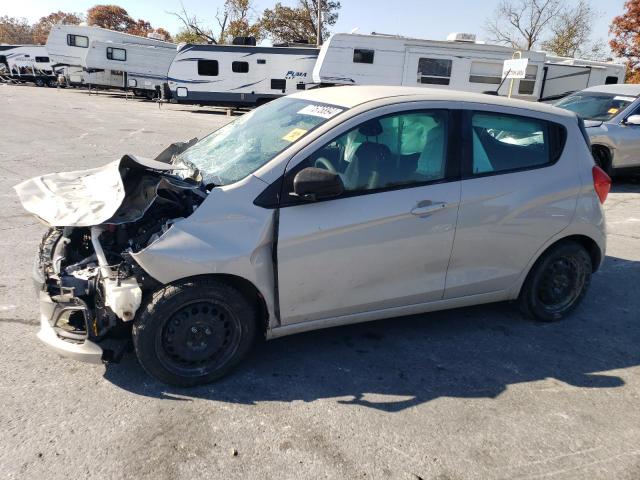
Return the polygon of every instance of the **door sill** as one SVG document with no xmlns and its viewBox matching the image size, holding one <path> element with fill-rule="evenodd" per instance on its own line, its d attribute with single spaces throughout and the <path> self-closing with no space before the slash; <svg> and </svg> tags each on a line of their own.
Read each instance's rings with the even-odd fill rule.
<svg viewBox="0 0 640 480">
<path fill-rule="evenodd" d="M 502 301 L 508 300 L 508 292 L 504 290 L 430 302 L 390 308 L 360 313 L 294 323 L 273 328 L 267 331 L 267 339 L 272 339 L 303 332 L 320 329 L 403 316 L 411 315 L 449 309 Z"/>
</svg>

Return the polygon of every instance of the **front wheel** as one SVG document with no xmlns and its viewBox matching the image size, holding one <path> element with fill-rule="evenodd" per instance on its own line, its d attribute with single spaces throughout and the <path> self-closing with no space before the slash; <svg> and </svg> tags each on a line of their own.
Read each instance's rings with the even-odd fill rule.
<svg viewBox="0 0 640 480">
<path fill-rule="evenodd" d="M 167 384 L 184 387 L 206 384 L 223 376 L 237 364 L 248 352 L 256 336 L 257 312 L 255 306 L 233 287 L 215 280 L 184 281 L 166 286 L 156 292 L 140 310 L 133 326 L 133 343 L 140 363 L 149 374 Z"/>
<path fill-rule="evenodd" d="M 572 241 L 565 241 L 552 247 L 540 257 L 527 276 L 519 297 L 520 308 L 526 316 L 541 321 L 548 322 L 560 320 L 567 316 L 580 302 L 584 296 L 589 285 L 592 269 L 591 257 L 582 245 Z"/>
<path fill-rule="evenodd" d="M 45 80 L 39 77 L 35 79 L 35 85 L 39 87 L 44 87 L 46 83 L 45 84 Z"/>
</svg>

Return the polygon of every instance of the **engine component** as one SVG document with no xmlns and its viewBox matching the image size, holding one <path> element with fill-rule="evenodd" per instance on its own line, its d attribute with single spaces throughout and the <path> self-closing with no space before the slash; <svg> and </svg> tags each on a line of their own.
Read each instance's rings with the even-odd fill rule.
<svg viewBox="0 0 640 480">
<path fill-rule="evenodd" d="M 131 277 L 122 280 L 118 279 L 104 279 L 103 281 L 105 300 L 105 306 L 108 306 L 118 317 L 124 321 L 129 321 L 133 319 L 137 310 L 140 306 L 142 298 L 142 292 L 135 278 Z"/>
</svg>

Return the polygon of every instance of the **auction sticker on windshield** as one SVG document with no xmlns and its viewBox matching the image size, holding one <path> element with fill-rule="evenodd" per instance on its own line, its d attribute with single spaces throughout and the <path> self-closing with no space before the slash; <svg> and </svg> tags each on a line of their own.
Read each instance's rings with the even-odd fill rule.
<svg viewBox="0 0 640 480">
<path fill-rule="evenodd" d="M 329 119 L 342 112 L 344 109 L 336 107 L 324 105 L 310 104 L 301 109 L 296 113 L 303 115 L 307 115 L 319 117 Z"/>
<path fill-rule="evenodd" d="M 283 135 L 282 139 L 290 142 L 293 142 L 297 140 L 305 134 L 308 130 L 303 129 L 299 128 L 295 128 L 292 130 L 284 136 Z"/>
<path fill-rule="evenodd" d="M 615 96 L 613 100 L 616 101 L 622 101 L 629 102 L 631 103 L 635 101 L 635 98 L 633 97 L 621 96 Z"/>
</svg>

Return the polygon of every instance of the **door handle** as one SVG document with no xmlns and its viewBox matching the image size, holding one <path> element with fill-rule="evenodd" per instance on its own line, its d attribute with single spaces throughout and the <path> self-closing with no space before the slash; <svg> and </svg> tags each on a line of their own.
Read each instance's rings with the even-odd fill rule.
<svg viewBox="0 0 640 480">
<path fill-rule="evenodd" d="M 418 216 L 422 216 L 430 214 L 441 210 L 447 207 L 447 203 L 443 202 L 433 202 L 429 200 L 421 201 L 409 212 L 412 214 Z"/>
</svg>

